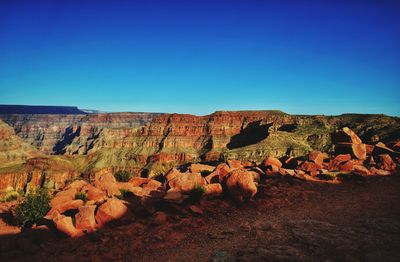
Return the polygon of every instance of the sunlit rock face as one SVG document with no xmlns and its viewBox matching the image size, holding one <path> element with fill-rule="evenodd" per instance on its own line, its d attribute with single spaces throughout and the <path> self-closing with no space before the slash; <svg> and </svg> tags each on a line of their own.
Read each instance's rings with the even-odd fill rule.
<svg viewBox="0 0 400 262">
<path fill-rule="evenodd" d="M 0 173 L 9 175 L 8 180 L 18 188 L 24 183 L 19 183 L 19 177 L 26 176 L 28 180 L 35 174 L 39 179 L 34 183 L 49 184 L 54 187 L 60 186 L 66 180 L 82 174 L 89 176 L 94 172 L 106 168 L 112 171 L 124 169 L 137 175 L 153 177 L 168 172 L 174 165 L 202 161 L 218 161 L 230 159 L 248 160 L 259 163 L 268 156 L 275 157 L 289 156 L 294 157 L 305 156 L 312 151 L 333 152 L 335 148 L 332 139 L 337 130 L 347 126 L 357 133 L 367 146 L 379 140 L 388 144 L 398 142 L 400 135 L 400 118 L 378 115 L 359 115 L 349 114 L 338 116 L 309 116 L 291 115 L 278 111 L 219 111 L 210 115 L 198 116 L 183 114 L 130 113 L 73 114 L 0 114 L 1 123 L 0 128 L 0 164 Z M 41 161 L 28 160 L 42 157 Z M 37 163 L 48 163 L 41 166 Z"/>
</svg>

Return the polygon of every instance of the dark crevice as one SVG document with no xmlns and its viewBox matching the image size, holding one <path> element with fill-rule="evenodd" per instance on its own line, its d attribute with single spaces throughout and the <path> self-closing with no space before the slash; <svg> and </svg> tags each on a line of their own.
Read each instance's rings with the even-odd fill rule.
<svg viewBox="0 0 400 262">
<path fill-rule="evenodd" d="M 74 138 L 80 135 L 81 128 L 79 125 L 74 133 L 73 128 L 71 125 L 70 127 L 66 128 L 65 132 L 61 140 L 57 142 L 53 148 L 53 153 L 56 154 L 64 154 L 66 151 L 66 147 L 71 144 Z"/>
<path fill-rule="evenodd" d="M 268 130 L 272 125 L 272 123 L 262 124 L 261 125 L 261 120 L 259 121 L 253 122 L 247 125 L 247 127 L 243 128 L 239 134 L 232 136 L 230 141 L 227 145 L 228 150 L 229 149 L 233 149 L 255 144 L 263 140 L 268 137 L 269 133 Z"/>
</svg>

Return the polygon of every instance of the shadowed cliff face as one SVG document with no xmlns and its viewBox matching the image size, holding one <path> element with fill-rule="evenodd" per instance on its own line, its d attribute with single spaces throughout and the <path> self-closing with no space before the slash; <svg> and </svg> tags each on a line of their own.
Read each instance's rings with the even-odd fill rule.
<svg viewBox="0 0 400 262">
<path fill-rule="evenodd" d="M 289 115 L 278 111 L 248 111 L 228 112 L 222 111 L 204 116 L 198 116 L 179 114 L 125 113 L 74 115 L 26 115 L 20 114 L 0 115 L 4 122 L 0 128 L 5 137 L 11 134 L 13 143 L 9 144 L 6 138 L 2 139 L 3 147 L 14 148 L 3 150 L 0 166 L 9 166 L 12 157 L 23 166 L 13 168 L 27 172 L 31 167 L 23 161 L 34 156 L 27 151 L 36 151 L 35 156 L 61 155 L 56 161 L 48 160 L 55 165 L 61 159 L 72 170 L 85 174 L 102 168 L 123 169 L 140 174 L 144 169 L 147 175 L 152 176 L 165 171 L 174 164 L 202 161 L 212 161 L 222 159 L 241 159 L 259 162 L 267 156 L 303 156 L 312 150 L 332 151 L 332 134 L 339 128 L 347 126 L 354 130 L 367 144 L 376 141 L 391 142 L 399 139 L 400 122 L 398 118 L 379 115 L 304 116 Z M 26 147 L 18 147 L 17 143 L 23 143 Z M 18 152 L 13 151 L 16 147 L 20 148 Z"/>
</svg>

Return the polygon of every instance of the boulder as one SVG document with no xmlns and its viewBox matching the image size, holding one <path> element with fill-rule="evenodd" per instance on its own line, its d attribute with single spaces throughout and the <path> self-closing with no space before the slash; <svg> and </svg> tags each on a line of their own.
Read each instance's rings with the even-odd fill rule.
<svg viewBox="0 0 400 262">
<path fill-rule="evenodd" d="M 130 184 L 135 187 L 139 187 L 146 183 L 147 183 L 151 180 L 150 178 L 136 177 L 132 177 L 129 181 Z"/>
<path fill-rule="evenodd" d="M 274 172 L 279 172 L 279 168 L 283 167 L 282 166 L 282 163 L 276 158 L 272 157 L 268 157 L 263 161 L 262 166 L 268 170 Z"/>
<path fill-rule="evenodd" d="M 229 166 L 227 164 L 223 163 L 221 164 L 219 164 L 212 173 L 205 177 L 207 183 L 222 183 L 223 179 L 229 174 L 230 170 Z"/>
<path fill-rule="evenodd" d="M 165 201 L 172 202 L 182 203 L 185 198 L 187 198 L 187 196 L 185 196 L 179 191 L 175 189 L 171 189 L 167 191 L 163 198 Z"/>
<path fill-rule="evenodd" d="M 308 160 L 315 163 L 319 168 L 321 168 L 323 167 L 324 155 L 323 153 L 317 150 L 313 150 L 315 151 L 310 152 L 308 156 Z"/>
<path fill-rule="evenodd" d="M 372 167 L 370 171 L 371 171 L 372 174 L 383 176 L 387 176 L 392 174 L 391 171 L 384 170 L 375 168 L 376 167 Z"/>
<path fill-rule="evenodd" d="M 103 201 L 107 198 L 106 193 L 101 190 L 97 188 L 90 184 L 88 184 L 83 187 L 81 191 L 85 193 L 86 194 L 89 201 L 94 201 L 99 203 Z"/>
<path fill-rule="evenodd" d="M 393 160 L 389 154 L 380 154 L 375 157 L 375 160 L 379 169 L 390 171 L 394 171 L 396 168 L 396 164 Z"/>
<path fill-rule="evenodd" d="M 236 169 L 244 167 L 242 166 L 242 162 L 239 160 L 227 160 L 227 164 L 229 165 L 230 169 Z"/>
<path fill-rule="evenodd" d="M 76 228 L 79 230 L 83 230 L 89 232 L 95 230 L 96 226 L 95 213 L 96 205 L 86 205 L 78 208 L 79 212 L 75 215 L 76 224 Z"/>
<path fill-rule="evenodd" d="M 309 173 L 312 175 L 315 175 L 319 169 L 323 168 L 313 162 L 308 161 L 304 161 L 300 166 L 300 169 Z"/>
<path fill-rule="evenodd" d="M 59 192 L 51 199 L 50 204 L 53 208 L 53 206 L 57 206 L 69 201 L 74 200 L 76 193 L 78 193 L 78 191 L 76 189 L 72 188 L 65 190 Z"/>
<path fill-rule="evenodd" d="M 64 233 L 71 237 L 79 237 L 83 235 L 83 231 L 82 230 L 78 230 L 73 224 L 73 221 L 71 217 L 65 216 L 58 213 L 57 213 L 53 219 L 53 221 L 56 227 L 59 231 Z"/>
<path fill-rule="evenodd" d="M 79 192 L 83 187 L 89 184 L 89 183 L 84 180 L 78 179 L 80 180 L 76 180 L 72 182 L 72 183 L 68 185 L 64 188 L 65 190 L 70 189 L 74 189 Z"/>
<path fill-rule="evenodd" d="M 357 165 L 353 165 L 353 170 L 358 173 L 362 175 L 370 175 L 371 173 L 365 166 L 356 164 Z"/>
<path fill-rule="evenodd" d="M 145 189 L 149 189 L 147 190 L 153 191 L 162 189 L 162 183 L 156 180 L 150 179 L 149 180 L 147 183 L 142 184 L 142 187 Z"/>
<path fill-rule="evenodd" d="M 96 173 L 95 177 L 94 186 L 99 189 L 105 192 L 107 196 L 119 195 L 120 194 L 120 190 L 117 182 L 114 176 L 111 172 L 107 170 L 103 170 L 103 171 Z"/>
<path fill-rule="evenodd" d="M 226 187 L 231 196 L 238 202 L 241 203 L 252 198 L 257 192 L 257 186 L 254 180 L 254 175 L 250 172 L 244 169 L 236 169 L 231 172 L 228 176 L 226 180 Z"/>
<path fill-rule="evenodd" d="M 128 211 L 128 209 L 122 201 L 118 199 L 114 198 L 110 198 L 103 204 L 99 207 L 96 215 L 96 219 L 99 225 L 103 225 L 111 221 L 119 219 L 123 217 Z"/>
<path fill-rule="evenodd" d="M 344 129 L 337 131 L 333 138 L 333 141 L 335 145 L 335 150 L 336 154 L 342 154 L 350 153 L 359 159 L 366 159 L 367 148 L 365 144 L 363 144 L 361 139 L 350 129 L 346 127 L 342 128 Z"/>
<path fill-rule="evenodd" d="M 203 195 L 207 197 L 216 197 L 221 195 L 223 191 L 222 186 L 222 185 L 218 183 L 213 183 L 215 184 L 209 184 L 204 186 L 204 193 Z"/>
<path fill-rule="evenodd" d="M 200 173 L 181 173 L 178 175 L 173 179 L 168 182 L 168 185 L 172 188 L 176 189 L 183 192 L 188 192 L 199 186 L 203 186 L 206 184 L 205 180 L 201 175 Z"/>
<path fill-rule="evenodd" d="M 64 213 L 65 212 L 69 210 L 74 210 L 79 208 L 79 207 L 84 205 L 84 201 L 78 199 L 76 200 L 70 200 L 60 204 L 56 206 L 52 206 L 52 207 L 48 213 L 47 212 L 46 218 L 52 219 L 55 215 Z"/>
<path fill-rule="evenodd" d="M 181 174 L 181 172 L 175 168 L 172 168 L 165 176 L 166 180 L 169 181 L 173 179 L 177 176 Z"/>
<path fill-rule="evenodd" d="M 382 142 L 378 142 L 375 146 L 373 152 L 371 153 L 375 156 L 382 154 L 388 154 L 392 156 L 395 154 L 395 151 L 388 147 L 383 143 Z"/>
<path fill-rule="evenodd" d="M 215 170 L 215 167 L 213 166 L 202 164 L 191 164 L 189 168 L 190 172 L 195 173 L 203 173 L 201 172 L 205 171 L 210 173 Z"/>
<path fill-rule="evenodd" d="M 356 133 L 351 130 L 350 128 L 346 127 L 345 127 L 338 131 L 337 131 L 333 138 L 333 142 L 336 143 L 350 143 L 361 144 L 362 142 L 362 140 L 358 137 Z"/>
</svg>

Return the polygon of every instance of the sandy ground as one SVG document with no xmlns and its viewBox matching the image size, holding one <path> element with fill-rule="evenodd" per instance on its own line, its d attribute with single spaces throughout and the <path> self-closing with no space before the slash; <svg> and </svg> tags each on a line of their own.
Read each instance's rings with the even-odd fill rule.
<svg viewBox="0 0 400 262">
<path fill-rule="evenodd" d="M 5 204 L 0 208 L 0 261 L 7 261 L 243 261 L 400 261 L 400 176 L 370 177 L 365 181 L 352 181 L 339 184 L 330 184 L 280 180 L 270 180 L 265 184 L 261 185 L 254 201 L 238 206 L 228 199 L 218 199 L 202 201 L 201 205 L 204 215 L 194 214 L 185 206 L 171 205 L 158 207 L 168 214 L 168 222 L 157 226 L 151 216 L 139 213 L 122 219 L 93 234 L 77 239 L 70 239 L 43 228 L 18 233 L 18 228 L 8 225 Z"/>
</svg>

